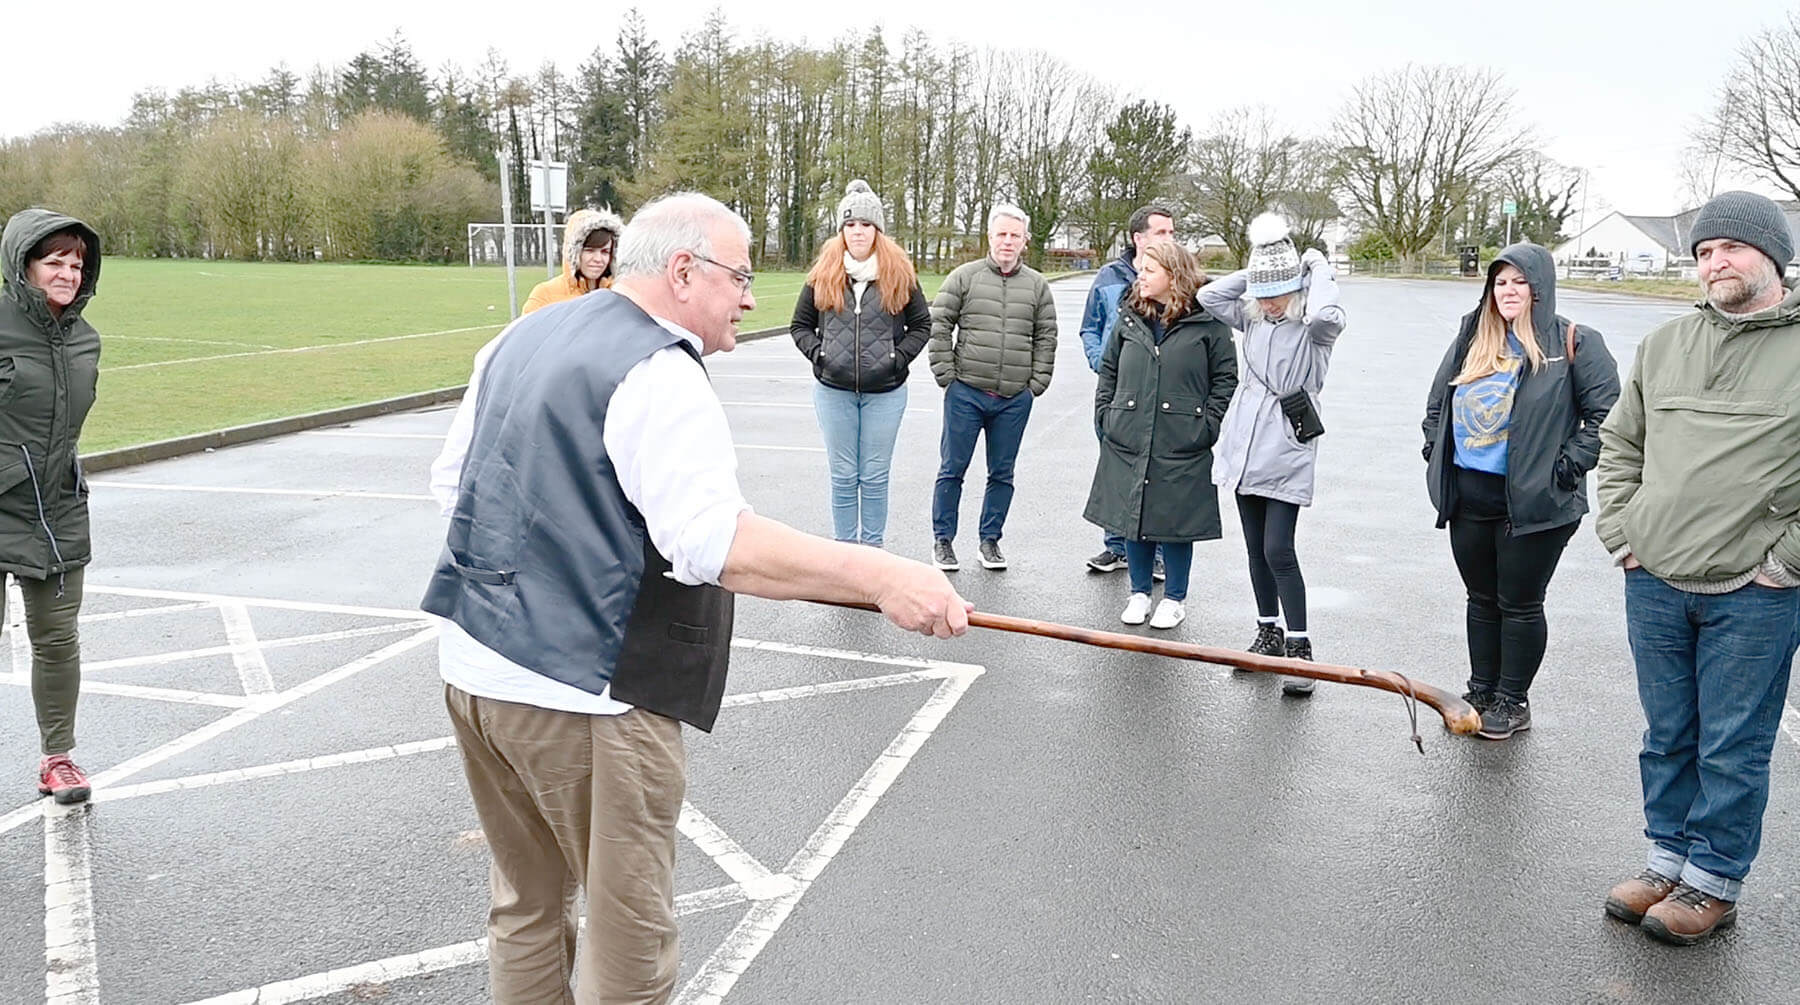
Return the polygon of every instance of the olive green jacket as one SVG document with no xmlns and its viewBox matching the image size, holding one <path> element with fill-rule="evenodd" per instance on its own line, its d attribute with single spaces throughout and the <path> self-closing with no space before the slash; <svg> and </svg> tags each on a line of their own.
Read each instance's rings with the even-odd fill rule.
<svg viewBox="0 0 1800 1005">
<path fill-rule="evenodd" d="M 30 208 L 10 218 L 0 238 L 0 392 L 0 570 L 39 580 L 88 563 L 91 549 L 86 486 L 79 469 L 77 440 L 95 397 L 100 349 L 99 334 L 80 315 L 95 291 L 100 268 L 98 235 L 77 220 L 46 210 Z M 73 227 L 86 239 L 90 252 L 84 260 L 83 280 L 74 302 L 53 318 L 43 291 L 26 281 L 26 255 L 47 235 Z"/>
<path fill-rule="evenodd" d="M 1597 469 L 1598 535 L 1617 557 L 1629 551 L 1646 570 L 1678 587 L 1713 593 L 1743 585 L 1760 569 L 1785 586 L 1800 569 L 1800 364 L 1800 291 L 1791 284 L 1781 304 L 1743 318 L 1729 318 L 1707 304 L 1656 329 L 1643 339 L 1618 402 L 1600 428 L 1601 451 Z"/>
</svg>

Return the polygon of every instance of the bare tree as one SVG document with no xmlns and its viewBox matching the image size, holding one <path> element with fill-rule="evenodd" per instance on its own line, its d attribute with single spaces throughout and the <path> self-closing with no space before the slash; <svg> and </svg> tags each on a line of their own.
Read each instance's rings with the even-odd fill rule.
<svg viewBox="0 0 1800 1005">
<path fill-rule="evenodd" d="M 1329 157 L 1317 143 L 1308 144 L 1280 130 L 1267 107 L 1236 107 L 1219 114 L 1192 146 L 1189 201 L 1194 215 L 1191 229 L 1220 235 L 1240 263 L 1248 253 L 1246 226 L 1257 214 L 1274 209 L 1291 217 L 1297 241 L 1309 233 L 1314 240 L 1329 218 L 1334 218 L 1337 210 L 1329 195 Z"/>
<path fill-rule="evenodd" d="M 1339 187 L 1372 232 L 1383 237 L 1401 258 L 1415 258 L 1463 218 L 1470 193 L 1507 157 L 1528 147 L 1526 132 L 1514 124 L 1511 114 L 1514 93 L 1497 72 L 1457 66 L 1410 66 L 1369 77 L 1360 82 L 1334 122 L 1335 139 L 1341 144 Z"/>
<path fill-rule="evenodd" d="M 1714 117 L 1695 138 L 1704 150 L 1709 138 L 1724 158 L 1745 168 L 1761 180 L 1775 183 L 1800 200 L 1800 11 L 1788 14 L 1785 26 L 1765 29 L 1744 42 L 1720 92 Z"/>
<path fill-rule="evenodd" d="M 1089 154 L 1113 110 L 1110 96 L 1103 89 L 1044 52 L 1024 53 L 1019 63 L 1022 79 L 1015 78 L 1022 119 L 1008 163 L 1016 202 L 1030 217 L 1030 259 L 1040 264 L 1052 236 L 1074 204 Z"/>
</svg>

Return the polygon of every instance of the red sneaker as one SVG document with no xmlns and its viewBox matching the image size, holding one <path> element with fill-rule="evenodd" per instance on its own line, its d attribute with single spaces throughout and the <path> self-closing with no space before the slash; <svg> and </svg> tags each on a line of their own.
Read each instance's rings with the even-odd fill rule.
<svg viewBox="0 0 1800 1005">
<path fill-rule="evenodd" d="M 70 804 L 87 800 L 92 793 L 87 776 L 66 754 L 46 756 L 40 764 L 39 772 L 40 776 L 39 791 L 41 795 L 51 795 L 58 804 Z"/>
</svg>

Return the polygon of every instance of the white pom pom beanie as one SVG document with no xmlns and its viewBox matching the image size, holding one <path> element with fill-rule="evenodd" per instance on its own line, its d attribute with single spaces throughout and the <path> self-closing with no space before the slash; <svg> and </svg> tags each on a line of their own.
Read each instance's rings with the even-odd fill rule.
<svg viewBox="0 0 1800 1005">
<path fill-rule="evenodd" d="M 1302 272 L 1299 253 L 1289 236 L 1289 224 L 1277 213 L 1264 213 L 1252 220 L 1247 229 L 1247 236 L 1251 245 L 1247 265 L 1247 291 L 1252 297 L 1261 298 L 1277 297 L 1301 290 Z"/>
</svg>

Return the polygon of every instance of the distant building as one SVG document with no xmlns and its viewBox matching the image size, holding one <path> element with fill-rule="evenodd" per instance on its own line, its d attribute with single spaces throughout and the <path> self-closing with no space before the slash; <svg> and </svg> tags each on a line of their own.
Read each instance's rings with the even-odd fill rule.
<svg viewBox="0 0 1800 1005">
<path fill-rule="evenodd" d="M 1553 257 L 1565 265 L 1572 259 L 1604 259 L 1630 273 L 1660 273 L 1671 270 L 1692 270 L 1695 264 L 1690 251 L 1692 224 L 1700 209 L 1696 207 L 1674 216 L 1634 216 L 1613 212 L 1589 226 L 1578 235 L 1553 249 Z M 1789 200 L 1776 203 L 1783 209 L 1795 234 L 1800 236 L 1800 201 Z"/>
</svg>

